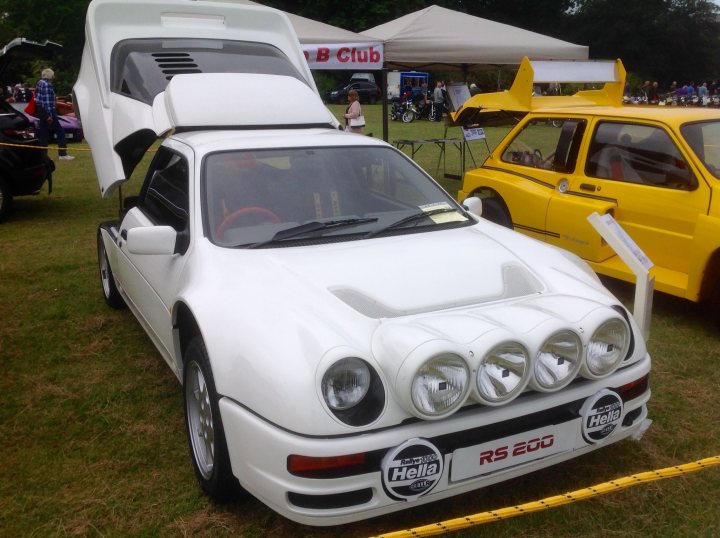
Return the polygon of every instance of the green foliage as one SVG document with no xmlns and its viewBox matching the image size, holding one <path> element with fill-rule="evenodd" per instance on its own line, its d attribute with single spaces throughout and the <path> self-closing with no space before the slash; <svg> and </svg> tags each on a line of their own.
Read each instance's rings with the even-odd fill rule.
<svg viewBox="0 0 720 538">
<path fill-rule="evenodd" d="M 84 33 L 85 15 L 89 0 L 63 0 L 59 2 L 50 2 L 39 0 L 0 0 L 0 11 L 2 15 L 0 27 L 0 41 L 3 45 L 15 37 L 22 37 L 41 42 L 48 40 L 63 44 L 63 49 L 50 60 L 41 63 L 41 68 L 34 62 L 18 62 L 4 78 L 6 83 L 12 83 L 20 81 L 36 81 L 40 76 L 40 70 L 44 67 L 52 67 L 56 74 L 55 88 L 58 95 L 68 94 L 77 76 L 84 42 Z"/>
<path fill-rule="evenodd" d="M 301 3 L 281 0 L 270 0 L 262 3 L 269 6 L 352 31 L 359 32 L 390 21 L 401 16 L 424 8 L 429 4 L 421 0 L 406 0 L 402 2 L 380 2 L 364 0 L 353 2 L 338 2 L 334 0 L 309 0 Z"/>
<path fill-rule="evenodd" d="M 337 77 L 331 75 L 324 71 L 313 71 L 312 74 L 320 95 L 324 95 L 328 91 L 335 88 L 337 85 Z"/>
<path fill-rule="evenodd" d="M 357 0 L 351 3 L 339 3 L 329 0 L 311 0 L 301 3 L 284 0 L 267 0 L 264 4 L 352 31 L 362 31 L 434 4 L 588 46 L 592 58 L 605 59 L 622 58 L 627 70 L 641 79 L 658 80 L 664 88 L 673 80 L 683 83 L 720 77 L 720 26 L 717 4 L 708 0 L 550 0 L 541 3 L 536 0 L 478 0 L 472 3 L 455 0 L 407 0 L 403 2 L 378 2 L 374 0 Z M 84 38 L 85 11 L 90 0 L 65 0 L 58 2 L 35 0 L 0 0 L 0 45 L 15 37 L 25 37 L 41 41 L 48 39 L 64 44 L 63 52 L 40 67 L 51 66 L 56 72 L 56 88 L 59 94 L 68 94 L 78 73 Z M 39 77 L 38 66 L 25 61 L 14 67 L 3 82 L 34 81 Z M 481 73 L 469 77 L 488 91 L 497 87 L 497 72 Z M 506 87 L 513 77 L 502 74 L 500 87 Z M 337 85 L 342 77 L 336 74 L 333 85 L 321 79 L 323 87 Z"/>
<path fill-rule="evenodd" d="M 644 80 L 658 80 L 664 88 L 673 80 L 684 82 L 715 77 L 720 71 L 720 23 L 718 19 L 718 5 L 706 0 L 646 0 L 642 2 L 629 2 L 625 0 L 587 0 L 578 2 L 577 8 L 565 20 L 564 39 L 589 45 L 592 57 L 606 59 L 621 58 L 627 70 L 635 73 Z"/>
<path fill-rule="evenodd" d="M 570 9 L 574 6 L 574 0 L 545 0 L 541 2 L 534 0 L 515 0 L 511 2 L 504 0 L 478 0 L 474 2 L 462 3 L 469 14 L 494 21 L 499 22 L 563 39 L 562 34 L 563 21 L 568 17 Z"/>
</svg>

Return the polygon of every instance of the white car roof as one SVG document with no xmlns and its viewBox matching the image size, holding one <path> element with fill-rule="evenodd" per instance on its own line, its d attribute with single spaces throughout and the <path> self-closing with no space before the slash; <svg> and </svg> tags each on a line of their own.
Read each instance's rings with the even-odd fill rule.
<svg viewBox="0 0 720 538">
<path fill-rule="evenodd" d="M 293 27 L 284 13 L 264 6 L 202 0 L 93 0 L 88 7 L 86 23 L 86 40 L 79 77 L 74 87 L 75 98 L 86 137 L 91 147 L 101 193 L 107 198 L 119 183 L 127 179 L 150 145 L 173 128 L 198 128 L 224 126 L 299 125 L 338 124 L 329 112 L 321 110 L 322 104 Z"/>
<path fill-rule="evenodd" d="M 393 147 L 381 140 L 363 135 L 348 133 L 331 128 L 313 128 L 300 131 L 293 129 L 275 129 L 259 131 L 223 130 L 198 131 L 177 133 L 170 137 L 193 147 L 198 154 L 204 154 L 219 151 L 274 148 L 299 147 L 367 146 L 376 146 Z"/>
</svg>

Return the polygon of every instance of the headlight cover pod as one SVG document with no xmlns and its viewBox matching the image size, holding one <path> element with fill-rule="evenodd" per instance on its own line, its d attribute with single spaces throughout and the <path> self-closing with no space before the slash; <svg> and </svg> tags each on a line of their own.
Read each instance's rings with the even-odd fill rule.
<svg viewBox="0 0 720 538">
<path fill-rule="evenodd" d="M 550 392 L 559 390 L 575 379 L 583 364 L 583 345 L 577 333 L 568 329 L 563 329 L 553 334 L 545 340 L 536 354 L 534 364 L 533 388 L 542 392 Z"/>
<path fill-rule="evenodd" d="M 419 418 L 433 420 L 448 416 L 465 402 L 470 389 L 470 369 L 466 361 L 456 346 L 447 341 L 436 340 L 425 343 L 414 350 L 400 366 L 395 383 L 395 391 L 401 401 L 402 406 L 409 412 Z"/>
<path fill-rule="evenodd" d="M 618 316 L 607 320 L 601 323 L 592 334 L 587 345 L 585 361 L 582 373 L 585 378 L 596 379 L 605 377 L 614 371 L 626 357 L 629 349 L 631 338 L 630 329 L 625 320 Z"/>
<path fill-rule="evenodd" d="M 475 397 L 482 403 L 493 406 L 505 404 L 520 394 L 525 388 L 530 379 L 532 372 L 532 367 L 529 353 L 523 344 L 512 340 L 502 342 L 492 347 L 481 358 L 477 368 L 475 379 Z"/>
</svg>

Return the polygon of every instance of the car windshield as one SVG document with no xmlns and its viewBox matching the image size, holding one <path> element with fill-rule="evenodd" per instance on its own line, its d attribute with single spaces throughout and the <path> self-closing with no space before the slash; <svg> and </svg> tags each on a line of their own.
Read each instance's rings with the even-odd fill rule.
<svg viewBox="0 0 720 538">
<path fill-rule="evenodd" d="M 682 134 L 698 158 L 703 162 L 706 167 L 715 177 L 720 179 L 720 121 L 708 121 L 685 124 L 681 128 Z"/>
<path fill-rule="evenodd" d="M 206 234 L 215 244 L 226 247 L 265 247 L 288 246 L 298 241 L 364 238 L 468 225 L 472 222 L 463 209 L 416 165 L 391 147 L 362 147 L 291 148 L 213 153 L 206 157 L 203 165 L 204 219 Z"/>
</svg>

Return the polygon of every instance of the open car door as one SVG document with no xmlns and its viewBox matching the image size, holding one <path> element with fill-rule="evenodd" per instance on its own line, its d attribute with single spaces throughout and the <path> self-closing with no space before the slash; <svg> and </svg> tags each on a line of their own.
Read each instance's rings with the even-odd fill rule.
<svg viewBox="0 0 720 538">
<path fill-rule="evenodd" d="M 293 27 L 284 13 L 263 6 L 198 0 L 93 0 L 88 7 L 86 23 L 86 39 L 79 76 L 74 88 L 75 101 L 93 157 L 101 193 L 107 198 L 117 185 L 127 179 L 152 143 L 174 128 L 211 128 L 225 126 L 240 126 L 259 121 L 257 111 L 250 113 L 257 105 L 239 84 L 248 84 L 248 80 L 213 78 L 207 74 L 236 73 L 278 76 L 278 82 L 294 79 L 290 87 L 303 86 L 305 92 L 318 93 Z M 174 77 L 205 73 L 204 83 L 177 84 L 174 101 L 166 90 Z M 293 95 L 286 85 L 277 90 L 284 100 Z M 333 123 L 328 111 L 323 124 Z"/>
</svg>

